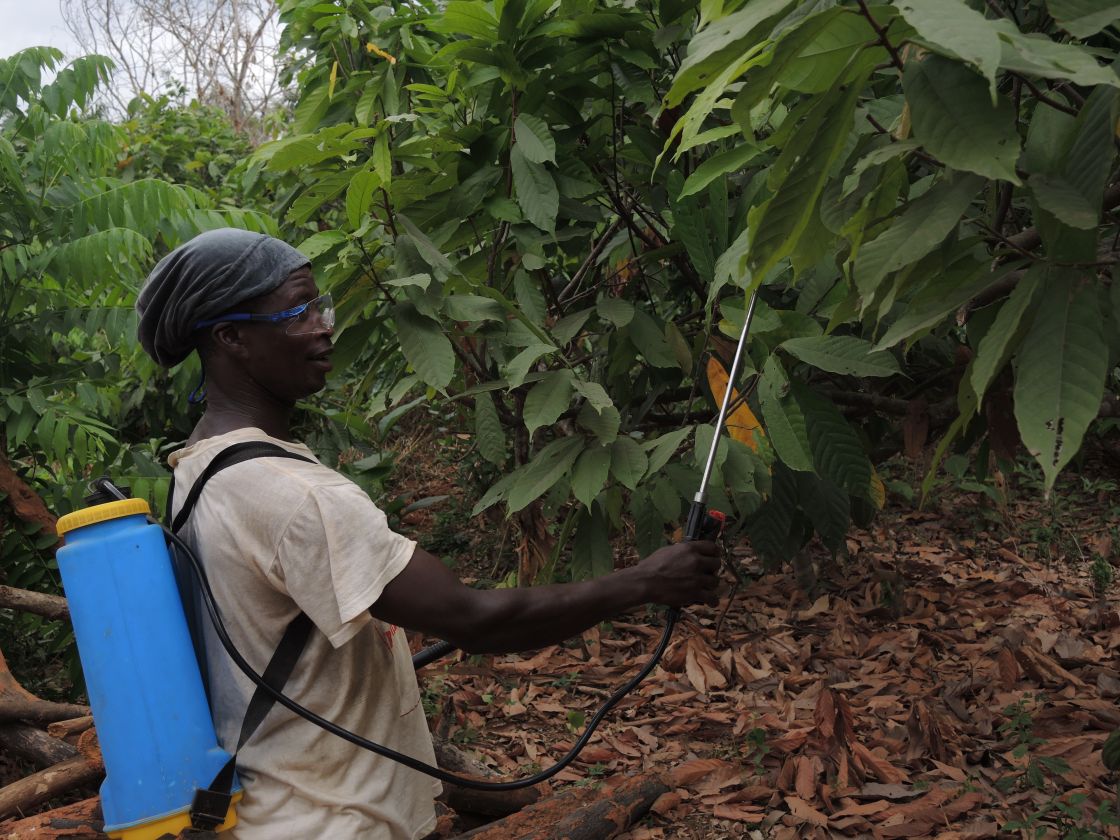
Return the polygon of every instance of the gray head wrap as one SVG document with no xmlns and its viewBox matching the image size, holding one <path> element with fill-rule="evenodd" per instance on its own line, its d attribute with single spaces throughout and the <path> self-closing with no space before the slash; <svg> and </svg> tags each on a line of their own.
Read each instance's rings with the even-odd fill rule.
<svg viewBox="0 0 1120 840">
<path fill-rule="evenodd" d="M 224 228 L 203 233 L 178 247 L 160 261 L 147 279 L 137 299 L 136 308 L 140 316 L 138 336 L 145 351 L 162 366 L 170 367 L 184 360 L 195 347 L 193 324 L 231 312 L 241 303 L 274 290 L 296 269 L 309 264 L 309 260 L 295 248 L 271 236 L 232 228 Z"/>
</svg>

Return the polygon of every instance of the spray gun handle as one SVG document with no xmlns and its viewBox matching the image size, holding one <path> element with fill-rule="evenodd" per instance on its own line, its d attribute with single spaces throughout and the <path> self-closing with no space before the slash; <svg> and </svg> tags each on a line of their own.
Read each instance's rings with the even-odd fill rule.
<svg viewBox="0 0 1120 840">
<path fill-rule="evenodd" d="M 709 511 L 703 502 L 694 500 L 691 504 L 686 522 L 684 541 L 703 540 L 715 540 L 721 533 L 726 521 L 726 515 L 720 511 L 715 510 Z"/>
</svg>

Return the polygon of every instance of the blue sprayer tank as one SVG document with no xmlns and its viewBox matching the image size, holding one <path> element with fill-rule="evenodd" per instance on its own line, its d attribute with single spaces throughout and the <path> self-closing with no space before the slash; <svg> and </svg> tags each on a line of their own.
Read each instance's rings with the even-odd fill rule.
<svg viewBox="0 0 1120 840">
<path fill-rule="evenodd" d="M 101 787 L 101 801 L 107 835 L 128 840 L 150 840 L 190 828 L 189 810 L 196 788 L 206 788 L 231 757 L 219 747 L 162 528 L 146 519 L 151 510 L 143 499 L 129 499 L 94 505 L 59 518 L 56 530 L 66 541 L 57 554 L 107 776 Z M 232 804 L 219 831 L 237 823 Z"/>
</svg>

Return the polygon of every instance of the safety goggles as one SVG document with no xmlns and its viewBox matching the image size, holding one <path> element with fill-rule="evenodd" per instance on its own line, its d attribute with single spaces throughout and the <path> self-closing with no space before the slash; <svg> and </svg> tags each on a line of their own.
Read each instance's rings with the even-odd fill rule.
<svg viewBox="0 0 1120 840">
<path fill-rule="evenodd" d="M 251 313 L 228 313 L 221 316 L 196 322 L 193 329 L 197 330 L 225 322 L 243 321 L 285 324 L 285 332 L 290 335 L 300 335 L 332 330 L 335 323 L 335 307 L 330 293 L 325 293 L 305 303 L 276 313 L 265 314 Z"/>
</svg>

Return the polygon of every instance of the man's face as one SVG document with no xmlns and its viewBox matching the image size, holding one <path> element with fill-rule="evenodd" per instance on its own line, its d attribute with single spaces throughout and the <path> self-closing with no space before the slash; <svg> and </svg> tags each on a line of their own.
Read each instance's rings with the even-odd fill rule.
<svg viewBox="0 0 1120 840">
<path fill-rule="evenodd" d="M 293 403 L 308 396 L 324 387 L 327 373 L 332 369 L 330 359 L 332 330 L 316 325 L 320 323 L 313 317 L 309 332 L 294 335 L 288 332 L 289 321 L 276 323 L 240 322 L 238 326 L 245 352 L 245 371 L 254 382 L 282 401 Z M 261 314 L 277 313 L 306 303 L 318 297 L 319 291 L 308 266 L 295 270 L 276 290 L 245 303 L 242 311 Z"/>
</svg>

